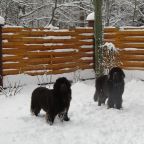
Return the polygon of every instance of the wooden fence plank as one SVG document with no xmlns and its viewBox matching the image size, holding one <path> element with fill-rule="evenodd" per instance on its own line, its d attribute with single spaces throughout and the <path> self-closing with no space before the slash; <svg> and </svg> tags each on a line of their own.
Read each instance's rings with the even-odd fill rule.
<svg viewBox="0 0 144 144">
<path fill-rule="evenodd" d="M 76 28 L 75 31 L 79 33 L 92 33 L 93 35 L 93 28 L 86 28 L 88 29 L 84 28 Z"/>
<path fill-rule="evenodd" d="M 20 70 L 3 70 L 3 76 L 10 75 L 14 75 L 22 73 Z"/>
<path fill-rule="evenodd" d="M 54 44 L 59 43 L 71 44 L 72 42 L 76 42 L 76 40 L 74 38 L 70 39 L 51 39 L 37 38 L 28 38 L 24 37 L 26 38 L 22 37 L 24 38 L 9 39 L 7 40 L 10 42 L 15 42 L 16 43 L 21 41 L 22 42 L 26 44 L 37 44 L 52 43 L 56 43 Z"/>
<path fill-rule="evenodd" d="M 135 67 L 144 68 L 144 62 L 130 61 L 132 62 L 126 61 L 124 61 L 122 66 L 125 67 Z"/>
<path fill-rule="evenodd" d="M 18 34 L 13 34 L 9 35 L 7 34 L 3 34 L 2 37 L 3 40 L 8 39 L 6 40 L 15 39 L 19 39 L 24 35 Z"/>
<path fill-rule="evenodd" d="M 21 57 L 19 56 L 6 56 L 2 58 L 2 61 L 5 62 L 14 62 L 22 60 L 21 59 Z"/>
<path fill-rule="evenodd" d="M 93 52 L 95 50 L 92 48 L 82 48 L 78 50 L 81 52 Z"/>
<path fill-rule="evenodd" d="M 117 28 L 113 27 L 114 28 L 107 27 L 104 29 L 104 33 L 115 33 L 119 30 Z"/>
<path fill-rule="evenodd" d="M 120 40 L 124 42 L 122 43 L 144 43 L 144 37 L 132 37 L 128 36 L 130 37 L 121 37 L 117 40 Z"/>
<path fill-rule="evenodd" d="M 33 52 L 29 51 L 27 55 L 29 58 L 33 58 L 37 57 L 38 58 L 51 57 L 59 57 L 70 56 L 74 56 L 72 55 L 76 54 L 75 50 L 67 52 L 46 52 L 48 51 L 40 52 L 42 51 L 37 52 Z"/>
<path fill-rule="evenodd" d="M 34 59 L 30 59 L 26 60 L 28 59 L 25 60 L 25 64 L 28 63 L 26 64 L 32 65 L 45 64 L 50 64 L 51 62 L 51 58 L 42 58 L 44 59 L 36 58 L 32 58 Z"/>
<path fill-rule="evenodd" d="M 91 53 L 81 53 L 80 56 L 82 58 L 86 57 L 89 58 L 93 58 L 93 55 L 95 54 Z"/>
<path fill-rule="evenodd" d="M 9 54 L 18 55 L 22 55 L 22 50 L 17 48 L 13 49 L 3 49 L 2 52 L 4 54 Z"/>
<path fill-rule="evenodd" d="M 92 45 L 95 43 L 92 41 L 81 41 L 77 44 L 80 46 L 85 46 L 83 45 L 87 46 Z"/>
<path fill-rule="evenodd" d="M 78 39 L 86 40 L 91 39 L 93 40 L 94 39 L 94 35 L 78 35 L 77 38 Z"/>
<path fill-rule="evenodd" d="M 73 31 L 54 31 L 56 32 L 52 31 L 22 31 L 21 34 L 25 36 L 32 37 L 36 37 L 51 36 L 75 36 L 75 32 Z"/>
<path fill-rule="evenodd" d="M 20 32 L 24 29 L 20 27 L 19 28 L 17 27 L 13 28 L 15 27 L 10 27 L 8 28 L 4 28 L 2 29 L 2 33 L 13 33 Z"/>
<path fill-rule="evenodd" d="M 142 50 L 134 50 L 136 49 L 132 50 L 133 49 L 129 50 L 124 50 L 120 51 L 121 55 L 144 55 L 144 49 Z"/>
<path fill-rule="evenodd" d="M 128 30 L 126 31 L 119 31 L 119 35 L 120 37 L 125 36 L 144 36 L 144 31 L 138 30 L 136 31 Z"/>
<path fill-rule="evenodd" d="M 119 46 L 118 48 L 123 49 L 129 48 L 134 49 L 135 47 L 135 51 L 137 49 L 144 49 L 144 43 L 116 43 L 120 45 Z"/>
<path fill-rule="evenodd" d="M 30 45 L 26 44 L 25 46 L 26 50 L 30 51 L 37 50 L 43 51 L 48 50 L 53 50 L 62 49 L 60 50 L 67 49 L 78 49 L 78 46 L 74 45 L 75 44 L 70 44 L 56 45 Z"/>
<path fill-rule="evenodd" d="M 49 74 L 47 75 L 52 74 L 60 74 L 73 72 L 77 70 L 77 68 L 71 68 L 73 69 L 65 70 L 59 70 L 51 71 L 45 72 L 47 71 L 41 72 L 36 71 L 34 72 L 26 72 L 24 73 L 28 74 L 32 76 L 39 75 Z"/>
<path fill-rule="evenodd" d="M 104 39 L 115 39 L 116 35 L 116 33 L 112 34 L 114 33 L 105 33 L 104 35 Z"/>
<path fill-rule="evenodd" d="M 24 66 L 22 65 L 18 62 L 17 63 L 15 62 L 16 63 L 12 62 L 10 63 L 3 63 L 3 68 L 6 69 L 20 69 Z"/>
<path fill-rule="evenodd" d="M 4 49 L 5 48 L 21 48 L 25 47 L 23 42 L 19 41 L 20 42 L 8 42 L 4 43 L 4 41 L 2 44 Z"/>
<path fill-rule="evenodd" d="M 23 71 L 27 71 L 40 70 L 48 70 L 46 69 L 52 70 L 56 70 L 68 68 L 73 68 L 77 67 L 77 64 L 75 63 L 67 63 L 69 64 L 65 64 L 59 65 L 60 64 L 46 65 L 39 65 L 33 66 L 34 65 L 29 65 L 23 69 L 25 70 Z"/>
<path fill-rule="evenodd" d="M 86 69 L 93 69 L 95 67 L 92 65 L 81 65 L 79 68 L 83 70 Z"/>
<path fill-rule="evenodd" d="M 127 61 L 125 60 L 130 61 L 144 61 L 144 55 L 120 55 L 120 59 L 122 59 L 122 61 Z"/>
</svg>

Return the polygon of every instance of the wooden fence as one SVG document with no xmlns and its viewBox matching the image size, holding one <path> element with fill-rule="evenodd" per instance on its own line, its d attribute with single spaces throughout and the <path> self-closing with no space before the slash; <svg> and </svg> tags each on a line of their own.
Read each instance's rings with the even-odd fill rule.
<svg viewBox="0 0 144 144">
<path fill-rule="evenodd" d="M 88 30 L 84 30 L 87 34 L 87 32 L 90 33 L 90 36 L 80 35 L 81 33 L 81 29 L 69 30 L 50 31 L 46 29 L 36 29 L 10 28 L 3 28 L 3 50 L 2 48 L 3 56 L 3 75 L 8 75 L 12 74 L 25 73 L 32 75 L 51 74 L 57 74 L 61 73 L 72 72 L 78 69 L 92 68 L 93 62 L 92 58 L 93 38 L 92 29 L 87 31 Z M 81 44 L 82 45 L 89 45 L 90 49 L 80 49 Z M 84 39 L 90 39 L 90 42 L 82 42 L 80 41 Z"/>
<path fill-rule="evenodd" d="M 3 58 L 2 56 L 3 68 L 3 75 L 11 75 L 15 74 L 24 73 L 31 75 L 54 74 L 58 74 L 62 73 L 73 72 L 79 69 L 93 69 L 93 49 L 94 45 L 93 38 L 94 38 L 93 33 L 93 28 L 78 28 L 71 30 L 64 30 L 50 31 L 47 29 L 16 28 L 2 28 L 2 40 L 3 38 L 2 46 L 2 50 Z M 130 28 L 124 29 L 109 28 L 105 28 L 104 33 L 104 42 L 112 42 L 119 50 L 120 55 L 120 59 L 123 64 L 122 67 L 126 69 L 144 69 L 144 29 L 134 29 Z"/>
<path fill-rule="evenodd" d="M 122 67 L 126 69 L 144 70 L 144 28 L 126 28 L 117 32 L 116 45 L 117 48 L 119 48 L 120 55 L 120 59 L 122 62 L 123 63 Z"/>
</svg>

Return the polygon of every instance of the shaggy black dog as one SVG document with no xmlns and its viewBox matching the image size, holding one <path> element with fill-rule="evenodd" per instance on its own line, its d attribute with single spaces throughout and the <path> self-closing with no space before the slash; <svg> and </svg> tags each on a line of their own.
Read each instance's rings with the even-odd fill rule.
<svg viewBox="0 0 144 144">
<path fill-rule="evenodd" d="M 62 77 L 57 79 L 54 85 L 54 87 L 53 89 L 49 89 L 44 87 L 39 87 L 35 89 L 32 93 L 31 102 L 31 111 L 34 115 L 38 116 L 39 113 L 42 108 L 46 113 L 46 119 L 49 124 L 52 125 L 57 114 L 62 120 L 67 121 L 69 121 L 68 115 L 69 105 L 70 107 L 71 95 L 71 83 L 64 77 Z"/>
<path fill-rule="evenodd" d="M 96 79 L 96 90 L 94 96 L 94 101 L 98 101 L 98 106 L 101 106 L 101 104 L 105 104 L 106 99 L 108 98 L 108 94 L 104 92 L 107 92 L 108 90 L 107 83 L 108 79 L 108 75 L 103 75 L 99 77 Z"/>
<path fill-rule="evenodd" d="M 97 78 L 96 83 L 96 91 L 94 96 L 94 100 L 99 102 L 98 103 L 98 104 L 100 107 L 101 103 L 105 103 L 107 97 L 108 99 L 108 108 L 115 108 L 119 109 L 122 108 L 122 95 L 124 91 L 124 84 L 125 86 L 124 79 L 125 75 L 122 69 L 118 67 L 113 67 L 110 71 L 108 75 L 103 75 Z"/>
</svg>

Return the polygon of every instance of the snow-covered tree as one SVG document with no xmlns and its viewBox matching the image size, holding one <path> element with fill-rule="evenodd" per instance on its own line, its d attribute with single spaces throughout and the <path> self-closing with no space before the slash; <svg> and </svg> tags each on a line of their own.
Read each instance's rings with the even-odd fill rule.
<svg viewBox="0 0 144 144">
<path fill-rule="evenodd" d="M 12 25 L 21 25 L 27 27 L 44 27 L 50 25 L 48 24 L 53 24 L 54 26 L 65 27 L 85 26 L 86 24 L 86 17 L 92 10 L 91 1 L 89 0 L 40 0 L 42 1 L 36 0 L 1 0 L 0 3 L 1 3 L 0 8 L 0 15 L 4 16 L 6 20 L 6 23 Z"/>
<path fill-rule="evenodd" d="M 86 26 L 87 24 L 86 19 L 87 15 L 93 11 L 94 9 L 92 4 L 92 0 L 0 0 L 0 16 L 4 17 L 6 21 L 6 24 L 11 25 L 20 25 L 26 27 L 44 27 L 50 24 L 52 24 L 61 28 L 66 28 L 78 26 Z M 103 0 L 103 24 L 107 26 L 123 26 L 130 25 L 139 26 L 144 25 L 144 0 Z"/>
<path fill-rule="evenodd" d="M 104 25 L 109 26 L 134 26 L 144 25 L 144 1 L 142 0 L 110 0 L 104 0 L 103 7 L 103 15 Z"/>
</svg>

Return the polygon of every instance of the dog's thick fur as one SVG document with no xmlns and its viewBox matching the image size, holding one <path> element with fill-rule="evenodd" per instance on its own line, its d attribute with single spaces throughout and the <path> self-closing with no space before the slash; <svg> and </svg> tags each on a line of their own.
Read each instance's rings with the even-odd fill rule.
<svg viewBox="0 0 144 144">
<path fill-rule="evenodd" d="M 119 109 L 122 108 L 122 95 L 124 91 L 124 84 L 125 86 L 124 79 L 125 75 L 122 69 L 118 67 L 113 67 L 110 71 L 108 75 L 103 75 L 97 78 L 96 83 L 96 91 L 94 95 L 94 100 L 97 101 L 99 106 L 103 103 L 105 103 L 106 99 L 107 97 L 108 99 L 108 103 L 107 101 L 108 107 L 109 108 L 115 108 Z"/>
<path fill-rule="evenodd" d="M 105 104 L 105 102 L 108 97 L 108 95 L 104 92 L 108 91 L 107 83 L 108 79 L 108 75 L 103 75 L 99 77 L 96 79 L 96 88 L 94 96 L 94 101 L 98 101 L 98 106 L 101 106 L 101 104 Z"/>
<path fill-rule="evenodd" d="M 71 86 L 70 82 L 64 77 L 60 77 L 62 78 L 58 78 L 55 83 L 53 89 L 49 89 L 44 87 L 39 87 L 35 89 L 32 93 L 31 102 L 31 111 L 34 115 L 38 116 L 39 113 L 42 108 L 46 113 L 46 119 L 49 124 L 52 125 L 56 116 L 57 115 L 62 118 L 62 120 L 68 121 L 69 120 L 68 116 L 68 112 L 70 104 L 71 98 Z"/>
</svg>

